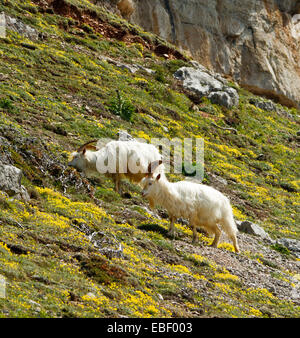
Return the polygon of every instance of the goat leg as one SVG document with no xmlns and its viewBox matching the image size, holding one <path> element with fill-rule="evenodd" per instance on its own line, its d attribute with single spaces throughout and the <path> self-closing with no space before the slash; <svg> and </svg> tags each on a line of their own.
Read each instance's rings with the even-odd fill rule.
<svg viewBox="0 0 300 338">
<path fill-rule="evenodd" d="M 197 227 L 198 226 L 194 225 L 192 226 L 193 230 L 193 235 L 192 242 L 193 244 L 197 243 L 198 240 Z"/>
<path fill-rule="evenodd" d="M 118 175 L 117 174 L 113 176 L 113 180 L 115 185 L 115 191 L 120 194 L 121 194 L 120 183 L 120 179 Z"/>
<path fill-rule="evenodd" d="M 215 226 L 214 230 L 213 230 L 215 234 L 214 240 L 213 241 L 211 245 L 213 247 L 217 248 L 218 244 L 221 234 L 221 233 L 220 229 L 216 226 Z"/>
<path fill-rule="evenodd" d="M 170 223 L 168 233 L 169 236 L 173 237 L 174 240 L 175 238 L 175 229 L 174 225 L 175 219 L 174 217 L 170 217 Z"/>
</svg>

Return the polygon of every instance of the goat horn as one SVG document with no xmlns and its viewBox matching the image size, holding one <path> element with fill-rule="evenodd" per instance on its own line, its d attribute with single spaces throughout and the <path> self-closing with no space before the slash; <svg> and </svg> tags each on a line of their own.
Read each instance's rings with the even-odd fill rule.
<svg viewBox="0 0 300 338">
<path fill-rule="evenodd" d="M 161 160 L 156 160 L 158 161 L 151 162 L 149 163 L 148 168 L 148 175 L 151 176 L 151 174 L 155 171 L 157 167 L 163 163 L 163 161 Z"/>
<path fill-rule="evenodd" d="M 93 140 L 91 141 L 90 141 L 84 144 L 77 149 L 77 152 L 80 152 L 84 150 L 84 148 L 85 148 L 92 143 L 94 143 L 98 141 L 99 140 Z"/>
</svg>

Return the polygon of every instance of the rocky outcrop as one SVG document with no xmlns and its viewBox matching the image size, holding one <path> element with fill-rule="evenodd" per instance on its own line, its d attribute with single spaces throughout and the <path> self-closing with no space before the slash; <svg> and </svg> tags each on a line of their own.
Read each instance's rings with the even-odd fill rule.
<svg viewBox="0 0 300 338">
<path fill-rule="evenodd" d="M 193 61 L 195 68 L 191 67 L 183 67 L 177 70 L 174 75 L 175 78 L 183 82 L 183 88 L 189 93 L 192 100 L 196 103 L 200 102 L 201 98 L 205 96 L 209 98 L 211 102 L 217 104 L 230 108 L 233 106 L 238 105 L 239 101 L 239 96 L 237 92 L 234 88 L 229 87 L 228 82 L 219 75 L 209 71 L 204 67 Z"/>
<path fill-rule="evenodd" d="M 26 189 L 22 184 L 21 186 L 22 171 L 19 169 L 11 165 L 8 165 L 0 163 L 0 190 L 1 190 L 7 193 L 8 195 L 18 199 L 22 199 L 26 201 L 30 199 L 29 195 Z"/>
<path fill-rule="evenodd" d="M 277 0 L 214 0 L 208 1 L 200 0 L 131 0 L 134 9 L 129 15 L 131 21 L 141 26 L 146 30 L 151 31 L 186 50 L 190 51 L 193 57 L 206 67 L 229 77 L 256 94 L 266 96 L 288 106 L 300 106 L 300 0 L 294 0 L 281 1 Z"/>
<path fill-rule="evenodd" d="M 138 71 L 142 71 L 152 75 L 155 74 L 155 71 L 148 68 L 142 66 L 138 64 L 129 64 L 118 61 L 106 56 L 100 54 L 99 59 L 107 62 L 114 65 L 119 68 L 126 70 L 131 73 L 133 74 L 137 72 Z"/>
<path fill-rule="evenodd" d="M 263 228 L 256 224 L 249 221 L 236 221 L 237 227 L 239 231 L 256 236 L 257 236 L 268 241 L 272 241 L 269 235 L 265 232 Z"/>
<path fill-rule="evenodd" d="M 270 111 L 274 111 L 278 113 L 277 114 L 288 118 L 293 120 L 293 115 L 288 112 L 288 111 L 277 105 L 272 101 L 270 100 L 266 100 L 266 101 L 259 99 L 253 98 L 249 100 L 249 103 L 252 104 L 258 108 L 268 112 Z"/>
<path fill-rule="evenodd" d="M 24 36 L 29 39 L 34 41 L 40 39 L 38 38 L 42 38 L 41 34 L 36 30 L 30 26 L 24 23 L 18 19 L 11 17 L 7 15 L 4 15 L 6 27 L 6 29 L 14 31 Z"/>
<path fill-rule="evenodd" d="M 287 238 L 282 238 L 278 240 L 277 240 L 276 244 L 277 243 L 284 246 L 285 247 L 290 251 L 298 258 L 300 258 L 300 241 L 295 239 Z"/>
</svg>

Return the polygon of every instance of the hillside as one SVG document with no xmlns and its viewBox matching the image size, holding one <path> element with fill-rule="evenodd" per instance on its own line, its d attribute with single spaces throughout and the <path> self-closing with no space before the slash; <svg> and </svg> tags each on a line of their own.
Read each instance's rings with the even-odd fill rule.
<svg viewBox="0 0 300 338">
<path fill-rule="evenodd" d="M 238 91 L 239 104 L 229 109 L 213 103 L 206 97 L 196 103 L 173 75 L 180 67 L 192 65 L 189 58 L 170 44 L 88 1 L 70 0 L 57 1 L 43 0 L 3 0 L 0 5 L 0 11 L 6 14 L 7 36 L 0 39 L 0 164 L 10 164 L 22 170 L 22 183 L 31 198 L 24 199 L 12 198 L 11 192 L 0 191 L 0 273 L 6 281 L 5 297 L 0 297 L 0 317 L 274 317 L 300 317 L 300 257 L 277 240 L 284 238 L 299 240 L 299 112 L 253 95 L 232 82 L 228 85 Z M 71 153 L 85 142 L 103 137 L 117 139 L 120 128 L 134 137 L 151 138 L 203 138 L 205 142 L 205 177 L 203 182 L 220 190 L 231 200 L 236 220 L 254 222 L 270 235 L 269 239 L 240 232 L 238 236 L 241 252 L 236 254 L 225 236 L 217 249 L 209 246 L 213 240 L 201 232 L 199 244 L 192 245 L 192 233 L 184 220 L 176 225 L 177 234 L 174 240 L 167 235 L 168 219 L 164 209 L 150 210 L 146 201 L 142 199 L 139 187 L 126 181 L 121 196 L 114 191 L 113 181 L 103 176 L 90 180 L 66 165 Z M 122 101 L 128 107 L 122 117 L 115 113 L 118 102 L 116 90 L 120 92 Z M 171 181 L 183 179 L 182 175 L 168 174 Z"/>
</svg>

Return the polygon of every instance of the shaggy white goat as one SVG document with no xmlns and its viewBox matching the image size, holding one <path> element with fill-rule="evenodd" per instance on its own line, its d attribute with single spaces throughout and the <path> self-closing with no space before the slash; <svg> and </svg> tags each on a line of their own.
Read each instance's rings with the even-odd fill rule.
<svg viewBox="0 0 300 338">
<path fill-rule="evenodd" d="M 155 175 L 155 168 L 161 165 L 162 161 L 156 161 L 156 163 L 152 163 L 152 170 L 153 174 L 149 174 L 143 181 L 144 187 L 142 195 L 150 201 L 151 208 L 156 204 L 166 208 L 168 212 L 170 220 L 169 234 L 174 236 L 175 232 L 174 223 L 178 217 L 182 217 L 188 219 L 193 229 L 193 242 L 197 241 L 197 226 L 202 227 L 210 233 L 215 235 L 212 246 L 217 247 L 221 233 L 218 224 L 224 230 L 233 243 L 236 252 L 239 252 L 239 249 L 236 236 L 237 228 L 233 218 L 232 209 L 229 200 L 220 192 L 211 187 L 201 184 L 186 181 L 182 181 L 174 183 L 169 182 L 163 172 Z"/>
<path fill-rule="evenodd" d="M 120 193 L 120 180 L 123 178 L 129 178 L 133 183 L 138 183 L 149 174 L 149 164 L 154 161 L 161 159 L 161 155 L 156 147 L 150 144 L 137 142 L 138 141 L 112 141 L 108 143 L 100 149 L 89 144 L 96 142 L 95 140 L 85 144 L 72 154 L 72 160 L 67 164 L 73 167 L 89 176 L 104 174 L 112 178 L 115 184 L 115 190 Z M 163 171 L 162 167 L 159 171 Z"/>
</svg>

